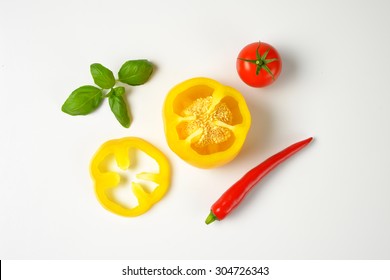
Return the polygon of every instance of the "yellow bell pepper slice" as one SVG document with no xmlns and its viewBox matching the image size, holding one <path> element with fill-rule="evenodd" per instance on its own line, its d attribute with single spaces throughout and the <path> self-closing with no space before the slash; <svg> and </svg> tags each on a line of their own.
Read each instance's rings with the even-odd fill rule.
<svg viewBox="0 0 390 280">
<path fill-rule="evenodd" d="M 133 217 L 141 215 L 147 211 L 165 195 L 169 187 L 170 181 L 170 166 L 168 161 L 164 154 L 151 144 L 141 138 L 133 137 L 126 137 L 124 138 L 111 140 L 104 143 L 98 150 L 91 161 L 90 167 L 90 171 L 94 184 L 95 192 L 98 200 L 104 208 L 116 214 L 127 217 Z M 159 167 L 158 173 L 144 172 L 136 174 L 136 178 L 142 180 L 151 181 L 157 184 L 152 193 L 145 189 L 140 183 L 132 182 L 132 190 L 138 201 L 138 205 L 131 208 L 126 207 L 117 201 L 110 195 L 110 191 L 114 188 L 118 186 L 121 180 L 121 176 L 117 172 L 111 171 L 104 164 L 108 157 L 113 156 L 119 168 L 125 171 L 129 169 L 132 160 L 129 156 L 129 152 L 133 149 L 140 150 L 156 161 Z"/>
<path fill-rule="evenodd" d="M 236 89 L 223 85 L 212 79 L 199 77 L 187 80 L 173 87 L 168 94 L 165 100 L 163 111 L 163 116 L 166 139 L 169 146 L 180 158 L 197 167 L 204 168 L 211 168 L 223 165 L 234 159 L 242 148 L 251 124 L 251 115 L 244 98 Z"/>
</svg>

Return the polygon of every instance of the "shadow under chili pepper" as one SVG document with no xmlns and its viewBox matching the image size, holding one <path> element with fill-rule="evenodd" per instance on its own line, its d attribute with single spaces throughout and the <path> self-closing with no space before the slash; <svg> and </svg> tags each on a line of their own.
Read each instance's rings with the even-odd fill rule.
<svg viewBox="0 0 390 280">
<path fill-rule="evenodd" d="M 313 140 L 313 136 L 295 143 L 272 155 L 254 167 L 246 173 L 235 183 L 212 205 L 210 213 L 205 222 L 209 224 L 216 220 L 223 220 L 233 209 L 239 205 L 248 193 L 250 191 L 258 185 L 263 179 L 269 173 L 285 161 L 305 147 Z"/>
<path fill-rule="evenodd" d="M 232 221 L 237 220 L 242 220 L 242 216 L 248 215 L 245 213 L 253 213 L 254 209 L 258 209 L 259 208 L 258 204 L 261 204 L 264 199 L 264 194 L 267 190 L 267 186 L 270 185 L 269 181 L 272 181 L 274 175 L 276 178 L 278 172 L 283 173 L 282 169 L 279 171 L 275 170 L 271 172 L 276 174 L 269 174 L 259 182 L 256 185 L 237 207 L 234 211 L 233 211 L 224 219 L 228 219 Z"/>
</svg>

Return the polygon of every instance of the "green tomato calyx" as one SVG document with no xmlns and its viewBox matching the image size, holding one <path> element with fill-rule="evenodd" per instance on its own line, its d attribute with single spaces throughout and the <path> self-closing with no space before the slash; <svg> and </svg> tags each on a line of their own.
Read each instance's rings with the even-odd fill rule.
<svg viewBox="0 0 390 280">
<path fill-rule="evenodd" d="M 263 69 L 271 76 L 273 80 L 275 80 L 274 75 L 270 69 L 270 68 L 266 65 L 270 63 L 278 60 L 277 58 L 267 59 L 267 56 L 270 50 L 270 48 L 266 50 L 263 54 L 262 56 L 259 51 L 259 49 L 261 44 L 260 40 L 259 42 L 256 51 L 256 59 L 252 59 L 238 58 L 240 60 L 255 64 L 257 66 L 256 69 L 256 75 L 259 75 L 261 69 Z"/>
</svg>

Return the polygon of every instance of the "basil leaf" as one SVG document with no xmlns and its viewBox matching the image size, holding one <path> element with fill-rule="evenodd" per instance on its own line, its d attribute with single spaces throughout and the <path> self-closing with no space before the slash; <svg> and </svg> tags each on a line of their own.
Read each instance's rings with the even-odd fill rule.
<svg viewBox="0 0 390 280">
<path fill-rule="evenodd" d="M 117 96 L 123 96 L 125 92 L 125 88 L 123 87 L 117 87 L 112 90 L 114 90 L 114 94 Z"/>
<path fill-rule="evenodd" d="M 124 90 L 122 94 L 121 92 L 122 90 L 120 88 L 125 88 L 121 87 L 119 88 L 115 88 L 113 93 L 109 97 L 109 103 L 111 110 L 114 114 L 116 118 L 123 127 L 128 128 L 130 127 L 130 119 L 127 108 L 127 105 L 124 100 L 123 96 Z M 120 91 L 118 95 L 116 91 Z"/>
<path fill-rule="evenodd" d="M 103 95 L 102 90 L 96 87 L 87 85 L 88 86 L 83 86 L 73 91 L 64 103 L 61 108 L 63 112 L 72 115 L 86 115 L 94 111 L 101 103 L 103 99 Z"/>
<path fill-rule="evenodd" d="M 122 82 L 132 86 L 141 85 L 147 82 L 153 71 L 153 65 L 148 60 L 142 59 L 144 60 L 130 60 L 124 63 L 120 69 L 118 73 L 119 80 Z"/>
<path fill-rule="evenodd" d="M 108 89 L 112 88 L 115 84 L 115 79 L 112 71 L 100 64 L 96 63 L 95 63 L 90 66 L 90 71 L 96 85 L 97 85 L 104 89 Z"/>
</svg>

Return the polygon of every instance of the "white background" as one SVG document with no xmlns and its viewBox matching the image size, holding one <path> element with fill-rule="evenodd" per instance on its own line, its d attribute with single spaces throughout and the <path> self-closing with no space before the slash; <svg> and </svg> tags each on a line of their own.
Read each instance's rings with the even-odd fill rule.
<svg viewBox="0 0 390 280">
<path fill-rule="evenodd" d="M 389 91 L 390 39 L 388 35 L 390 2 L 384 0 L 358 1 L 249 1 L 42 1 L 1 0 L 0 5 L 0 125 L 0 259 L 390 259 L 390 163 Z M 162 119 L 162 105 L 167 92 L 177 83 L 195 76 L 210 77 L 241 91 L 248 103 L 252 116 L 252 126 L 241 153 L 234 161 L 220 168 L 204 170 L 193 167 L 179 159 L 169 148 L 165 140 Z M 172 165 L 173 178 L 170 190 L 163 200 L 144 215 L 136 218 L 122 218 L 103 209 L 96 199 L 88 169 L 93 154 L 104 141 L 124 136 L 139 136 L 152 143 L 167 155 Z M 127 98 L 134 121 L 129 129 L 122 128 L 113 117 L 106 102 L 93 114 L 83 117 L 71 117 L 61 112 L 61 105 L 75 88 L 92 82 L 88 65 L 99 62 L 116 72 L 127 59 L 147 58 L 157 66 L 148 84 L 128 90 Z M 264 179 L 237 210 L 223 221 L 206 226 L 204 220 L 213 202 L 249 169 L 286 146 L 313 135 L 315 141 Z M 264 89 L 249 88 L 239 79 L 235 67 L 236 56 L 243 46 L 259 40 L 270 43 L 278 49 L 284 62 L 282 74 L 274 85 Z"/>
</svg>

